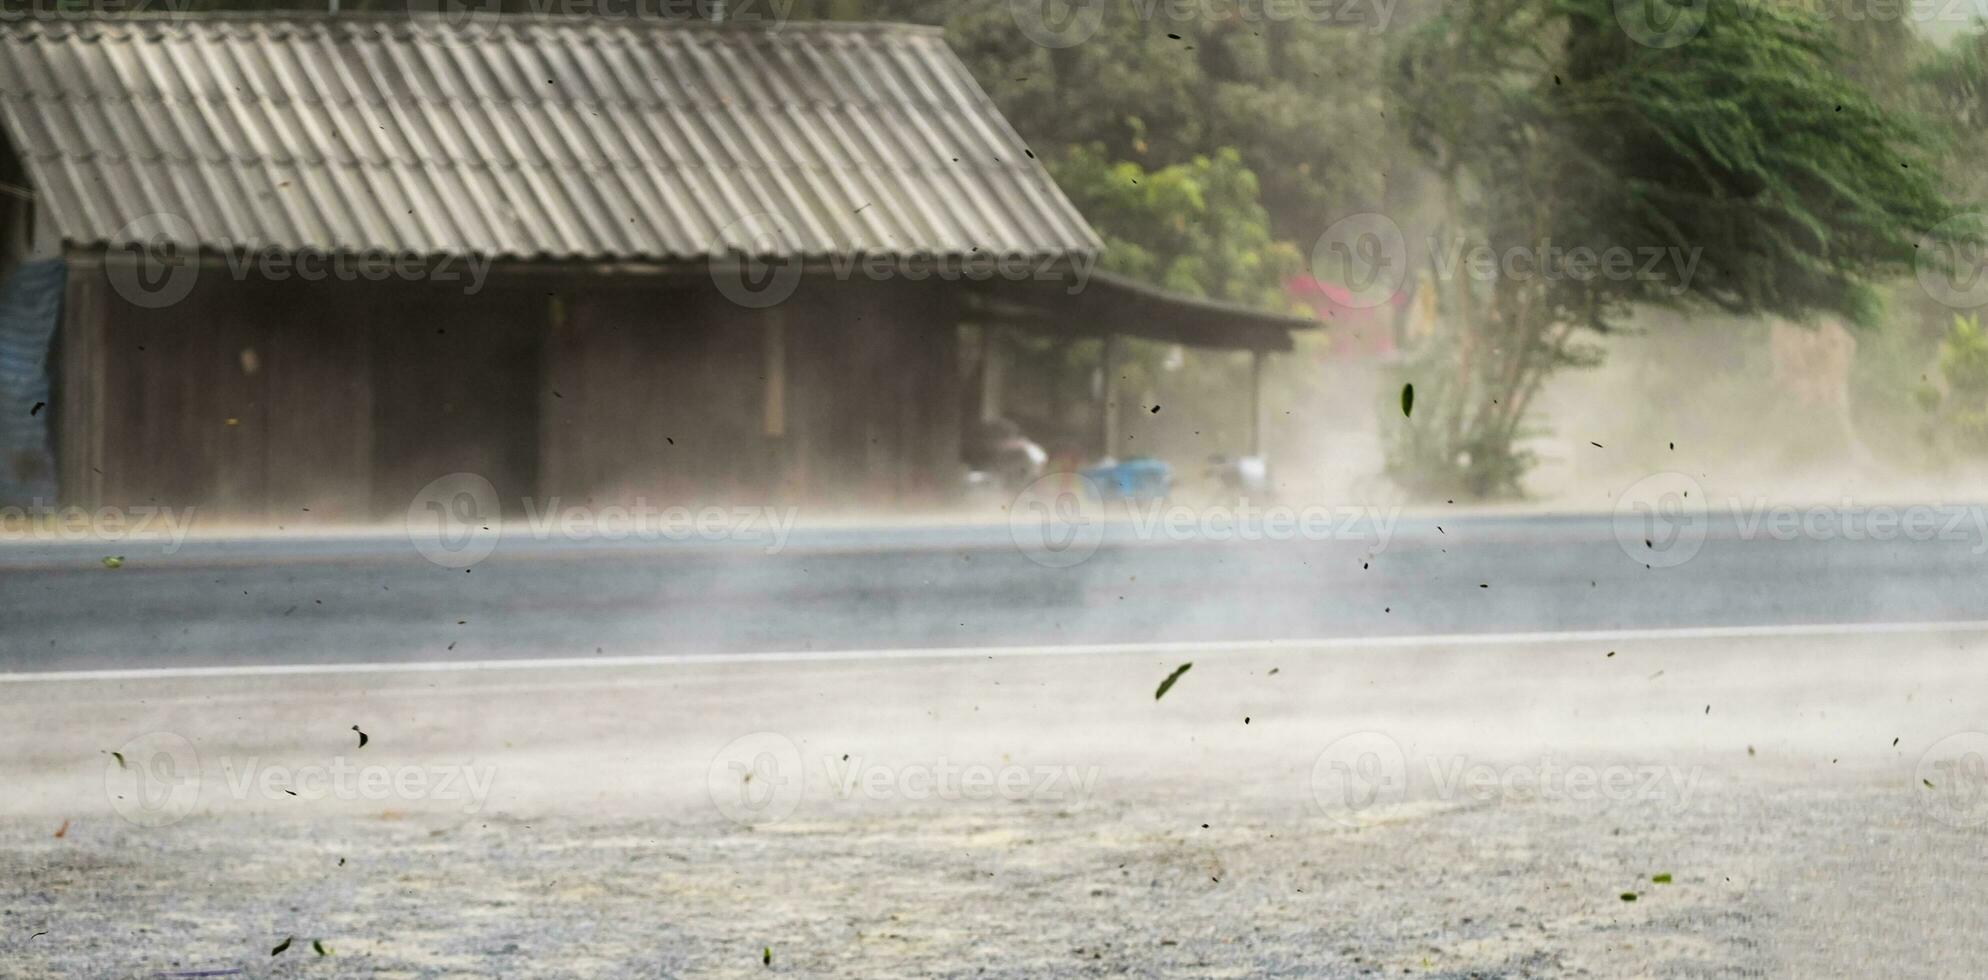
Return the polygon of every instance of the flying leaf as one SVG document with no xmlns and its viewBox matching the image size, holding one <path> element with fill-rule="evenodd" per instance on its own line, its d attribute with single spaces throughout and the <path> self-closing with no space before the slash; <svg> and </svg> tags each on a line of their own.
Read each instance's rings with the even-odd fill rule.
<svg viewBox="0 0 1988 980">
<path fill-rule="evenodd" d="M 356 725 L 351 726 L 351 730 L 357 733 L 359 737 L 358 748 L 364 748 L 367 744 L 369 740 L 369 736 L 365 733 Z"/>
<path fill-rule="evenodd" d="M 124 556 L 106 556 L 101 559 L 102 564 L 109 569 L 120 569 L 124 562 Z"/>
<path fill-rule="evenodd" d="M 770 946 L 768 947 L 764 947 L 762 953 L 762 963 L 767 966 L 770 966 L 771 958 Z"/>
<path fill-rule="evenodd" d="M 1188 662 L 1179 666 L 1160 683 L 1155 694 L 1156 701 L 1163 697 L 1174 685 L 1180 677 L 1192 667 L 1192 663 Z"/>
<path fill-rule="evenodd" d="M 1412 410 L 1414 402 L 1414 387 L 1412 383 L 1408 383 L 1403 386 L 1401 394 L 1401 407 L 1404 417 L 1412 417 Z"/>
<path fill-rule="evenodd" d="M 272 957 L 283 953 L 290 947 L 294 937 L 287 937 L 271 950 L 270 954 Z"/>
<path fill-rule="evenodd" d="M 311 946 L 318 956 L 326 956 L 330 955 L 328 948 L 319 940 L 314 939 Z"/>
<path fill-rule="evenodd" d="M 1673 878 L 1670 873 L 1660 873 L 1655 875 L 1651 879 L 1653 883 L 1662 884 L 1672 884 Z"/>
</svg>

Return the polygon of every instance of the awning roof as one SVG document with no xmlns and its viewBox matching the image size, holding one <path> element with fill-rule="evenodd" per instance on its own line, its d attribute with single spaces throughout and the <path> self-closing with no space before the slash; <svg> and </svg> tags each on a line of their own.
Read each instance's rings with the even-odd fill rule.
<svg viewBox="0 0 1988 980">
<path fill-rule="evenodd" d="M 1302 315 L 1278 313 L 1229 302 L 1181 295 L 1114 273 L 1094 269 L 1080 287 L 1068 281 L 1038 280 L 986 284 L 977 296 L 978 313 L 988 321 L 1043 332 L 1099 335 L 1119 334 L 1207 348 L 1289 351 L 1293 345 L 1290 331 L 1318 328 L 1319 320 Z"/>
</svg>

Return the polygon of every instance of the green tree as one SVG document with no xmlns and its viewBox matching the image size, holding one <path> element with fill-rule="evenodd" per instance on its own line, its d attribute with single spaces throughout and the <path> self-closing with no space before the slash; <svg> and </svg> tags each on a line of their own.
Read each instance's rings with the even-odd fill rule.
<svg viewBox="0 0 1988 980">
<path fill-rule="evenodd" d="M 1052 173 L 1074 203 L 1107 239 L 1103 267 L 1188 295 L 1233 301 L 1274 309 L 1291 307 L 1283 287 L 1287 279 L 1303 267 L 1297 248 L 1272 238 L 1269 215 L 1261 202 L 1257 176 L 1242 164 L 1240 154 L 1232 148 L 1152 171 L 1134 162 L 1109 160 L 1101 144 L 1073 148 L 1051 164 Z"/>
<path fill-rule="evenodd" d="M 1258 179 L 1233 148 L 1151 171 L 1135 162 L 1111 160 L 1102 144 L 1074 147 L 1046 162 L 1060 185 L 1106 240 L 1102 267 L 1188 295 L 1279 309 L 1295 309 L 1284 288 L 1288 278 L 1303 268 L 1297 248 L 1274 237 L 1269 213 L 1260 200 Z M 1212 448 L 1237 452 L 1247 434 L 1246 407 L 1233 394 L 1249 384 L 1249 362 L 1245 356 L 1208 352 L 1182 352 L 1170 344 L 1127 339 L 1116 367 L 1128 399 L 1121 412 L 1128 422 L 1138 421 L 1137 394 L 1148 391 L 1172 407 L 1165 421 L 1196 419 L 1182 432 L 1143 424 L 1147 440 L 1112 451 L 1194 456 Z M 1080 390 L 1098 362 L 1101 345 L 1039 337 L 1015 339 L 1015 349 L 1026 370 L 1059 378 L 1065 390 Z"/>
<path fill-rule="evenodd" d="M 1448 331 L 1415 366 L 1419 407 L 1395 444 L 1391 467 L 1399 481 L 1429 493 L 1514 494 L 1529 461 L 1517 447 L 1532 399 L 1555 369 L 1599 361 L 1594 336 L 1615 329 L 1637 307 L 1704 308 L 1801 320 L 1828 313 L 1866 324 L 1875 317 L 1874 284 L 1911 271 L 1918 240 L 1953 213 L 1929 162 L 1930 130 L 1883 104 L 1839 68 L 1843 56 L 1825 19 L 1785 6 L 1718 0 L 1676 14 L 1696 30 L 1680 44 L 1643 43 L 1618 21 L 1614 0 L 1481 0 L 1455 6 L 1408 37 L 1396 57 L 1392 89 L 1412 142 L 1449 192 L 1450 240 L 1483 248 L 1499 265 L 1492 276 L 1439 267 Z M 1629 257 L 1629 270 L 1581 260 L 1578 248 Z M 1523 255 L 1517 274 L 1502 263 Z"/>
<path fill-rule="evenodd" d="M 1923 384 L 1918 392 L 1923 407 L 1932 413 L 1931 439 L 1939 449 L 1978 457 L 1988 454 L 1988 331 L 1984 331 L 1978 316 L 1956 316 L 1939 350 L 1938 365 L 1942 385 Z"/>
</svg>

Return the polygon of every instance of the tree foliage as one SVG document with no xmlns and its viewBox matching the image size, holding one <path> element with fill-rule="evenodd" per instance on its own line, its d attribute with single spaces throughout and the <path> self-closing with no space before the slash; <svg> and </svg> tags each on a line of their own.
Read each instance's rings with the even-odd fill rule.
<svg viewBox="0 0 1988 980">
<path fill-rule="evenodd" d="M 1268 213 L 1260 202 L 1257 179 L 1232 148 L 1152 171 L 1134 162 L 1109 160 L 1102 145 L 1073 147 L 1050 168 L 1064 190 L 1107 239 L 1103 266 L 1187 295 L 1233 301 L 1269 308 L 1289 307 L 1283 285 L 1303 264 L 1294 246 L 1273 240 Z"/>
<path fill-rule="evenodd" d="M 1923 407 L 1932 414 L 1927 435 L 1934 446 L 1945 453 L 1979 458 L 1988 454 L 1988 334 L 1977 316 L 1956 316 L 1940 346 L 1937 360 L 1940 384 L 1928 382 L 1921 385 L 1917 393 Z"/>
<path fill-rule="evenodd" d="M 1396 475 L 1433 492 L 1514 493 L 1527 461 L 1515 447 L 1531 400 L 1553 369 L 1599 358 L 1584 332 L 1607 332 L 1639 305 L 1697 308 L 1802 319 L 1828 313 L 1864 323 L 1874 318 L 1873 284 L 1911 272 L 1918 240 L 1953 213 L 1932 165 L 1930 132 L 1924 125 L 1886 106 L 1840 68 L 1842 53 L 1826 20 L 1796 9 L 1728 0 L 1709 0 L 1690 39 L 1670 46 L 1641 43 L 1619 24 L 1614 0 L 1478 0 L 1453 6 L 1409 38 L 1397 55 L 1393 88 L 1411 142 L 1440 174 L 1451 195 L 1452 235 L 1488 247 L 1492 256 L 1529 255 L 1530 275 L 1443 276 L 1452 338 L 1432 353 L 1441 404 L 1418 421 L 1396 447 Z M 1628 256 L 1631 270 L 1582 269 L 1566 259 L 1569 249 Z"/>
</svg>

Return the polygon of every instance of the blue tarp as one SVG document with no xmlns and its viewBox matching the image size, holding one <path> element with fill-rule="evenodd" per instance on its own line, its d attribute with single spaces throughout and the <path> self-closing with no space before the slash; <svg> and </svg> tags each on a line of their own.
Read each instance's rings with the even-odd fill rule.
<svg viewBox="0 0 1988 980">
<path fill-rule="evenodd" d="M 61 258 L 22 263 L 0 285 L 0 506 L 53 506 L 57 492 L 55 468 L 49 442 L 49 350 L 59 318 L 67 270 Z"/>
</svg>

